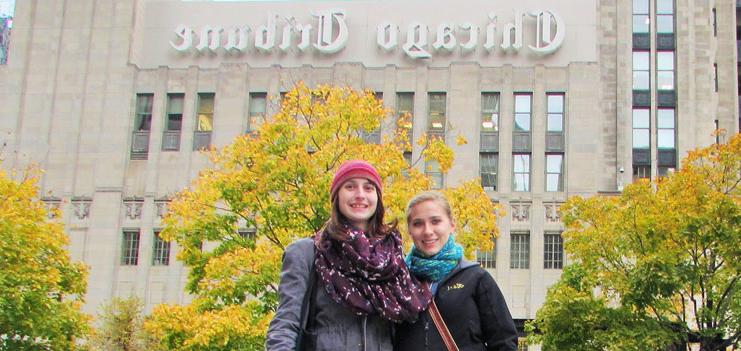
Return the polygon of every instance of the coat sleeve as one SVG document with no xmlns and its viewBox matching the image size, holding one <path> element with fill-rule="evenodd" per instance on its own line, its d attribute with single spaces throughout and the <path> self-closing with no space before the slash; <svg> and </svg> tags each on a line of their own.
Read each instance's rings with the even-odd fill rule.
<svg viewBox="0 0 741 351">
<path fill-rule="evenodd" d="M 265 347 L 266 351 L 294 351 L 296 347 L 296 341 L 301 325 L 301 309 L 304 297 L 307 292 L 310 269 L 312 269 L 314 256 L 313 239 L 302 239 L 289 245 L 284 252 L 278 292 L 279 298 L 279 304 L 275 314 L 269 325 L 266 336 Z"/>
<path fill-rule="evenodd" d="M 500 289 L 490 274 L 482 270 L 477 288 L 476 298 L 483 336 L 488 350 L 495 351 L 517 351 L 518 334 L 515 325 Z"/>
</svg>

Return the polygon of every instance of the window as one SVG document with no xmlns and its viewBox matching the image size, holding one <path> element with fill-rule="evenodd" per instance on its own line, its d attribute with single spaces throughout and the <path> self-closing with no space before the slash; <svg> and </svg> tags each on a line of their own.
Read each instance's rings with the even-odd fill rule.
<svg viewBox="0 0 741 351">
<path fill-rule="evenodd" d="M 673 13 L 674 15 L 673 2 L 675 0 L 657 0 L 656 7 L 656 14 L 657 12 L 656 21 L 657 19 L 656 28 L 657 32 L 662 34 L 667 33 L 674 33 L 674 28 Z"/>
<path fill-rule="evenodd" d="M 170 251 L 170 242 L 163 240 L 160 235 L 160 231 L 155 231 L 153 238 L 153 246 L 152 265 L 162 265 L 166 266 L 169 265 Z"/>
<path fill-rule="evenodd" d="M 429 104 L 428 125 L 428 131 L 437 132 L 445 132 L 446 116 L 446 93 L 428 93 Z"/>
<path fill-rule="evenodd" d="M 674 109 L 661 108 L 657 110 L 657 145 L 658 149 L 675 149 L 675 113 Z"/>
<path fill-rule="evenodd" d="M 498 127 L 500 98 L 499 93 L 482 93 L 481 100 L 481 132 L 494 132 L 498 131 Z"/>
<path fill-rule="evenodd" d="M 633 90 L 649 90 L 650 88 L 649 65 L 650 67 L 649 55 L 649 51 L 633 51 Z"/>
<path fill-rule="evenodd" d="M 650 22 L 649 17 L 649 0 L 633 0 L 633 23 L 632 25 L 633 33 L 649 33 L 649 26 Z"/>
<path fill-rule="evenodd" d="M 182 126 L 184 96 L 185 94 L 168 94 L 167 111 L 167 118 L 166 131 L 180 131 Z"/>
<path fill-rule="evenodd" d="M 487 191 L 497 191 L 498 158 L 498 154 L 491 152 L 481 152 L 480 155 L 480 168 L 481 186 Z"/>
<path fill-rule="evenodd" d="M 487 251 L 483 251 L 477 250 L 476 255 L 477 261 L 483 268 L 487 268 L 492 269 L 496 268 L 496 239 L 493 238 L 494 246 L 491 250 Z"/>
<path fill-rule="evenodd" d="M 712 10 L 712 14 L 713 30 L 714 36 L 717 36 L 717 11 L 715 7 Z M 737 7 L 738 9 L 738 6 Z"/>
<path fill-rule="evenodd" d="M 213 130 L 214 101 L 215 93 L 198 93 L 198 113 L 196 131 L 209 132 Z"/>
<path fill-rule="evenodd" d="M 140 234 L 139 230 L 125 230 L 123 233 L 122 244 L 122 248 L 121 265 L 137 265 L 138 263 L 139 238 Z"/>
<path fill-rule="evenodd" d="M 397 100 L 396 102 L 397 106 L 396 111 L 397 123 L 397 127 L 406 130 L 407 136 L 410 143 L 414 143 L 413 137 L 413 133 L 414 93 L 408 92 L 397 93 Z"/>
<path fill-rule="evenodd" d="M 650 178 L 651 174 L 650 165 L 633 165 L 633 181 L 644 178 Z"/>
<path fill-rule="evenodd" d="M 4 10 L 2 5 L 0 8 L 0 65 L 6 65 L 7 63 L 9 46 L 9 42 L 13 24 L 14 6 L 14 1 L 10 1 L 10 3 L 6 2 L 6 6 Z"/>
<path fill-rule="evenodd" d="M 238 234 L 241 238 L 242 239 L 250 245 L 253 244 L 256 239 L 256 232 L 255 228 L 242 228 L 238 229 Z"/>
<path fill-rule="evenodd" d="M 559 93 L 560 94 L 547 94 L 547 111 L 548 115 L 547 120 L 547 132 L 563 132 L 563 128 L 564 100 L 564 95 Z"/>
<path fill-rule="evenodd" d="M 134 131 L 147 131 L 147 132 L 151 130 L 152 111 L 153 103 L 153 94 L 137 94 L 136 99 L 136 105 L 135 120 Z"/>
<path fill-rule="evenodd" d="M 266 110 L 267 94 L 263 92 L 255 92 L 249 94 L 249 108 L 248 125 L 247 132 L 255 131 L 265 122 L 266 114 Z"/>
<path fill-rule="evenodd" d="M 544 269 L 563 269 L 563 240 L 560 233 L 545 233 L 544 238 Z"/>
<path fill-rule="evenodd" d="M 649 129 L 650 125 L 649 110 L 647 109 L 633 109 L 632 117 L 633 119 L 632 127 L 633 129 L 633 134 L 632 147 L 635 149 L 648 149 L 650 146 L 650 133 Z"/>
<path fill-rule="evenodd" d="M 514 166 L 513 169 L 514 173 L 513 182 L 513 187 L 514 191 L 525 192 L 530 191 L 529 187 L 530 183 L 530 154 L 513 154 L 513 162 Z"/>
<path fill-rule="evenodd" d="M 426 162 L 425 169 L 425 174 L 431 179 L 432 183 L 432 189 L 443 189 L 444 180 L 442 172 L 440 170 L 439 165 L 436 161 L 432 160 Z"/>
<path fill-rule="evenodd" d="M 531 127 L 531 94 L 515 94 L 515 131 L 521 131 L 529 132 Z"/>
<path fill-rule="evenodd" d="M 657 51 L 657 90 L 674 90 L 674 51 Z"/>
<path fill-rule="evenodd" d="M 510 268 L 513 269 L 529 269 L 529 254 L 530 236 L 528 232 L 521 233 L 511 233 Z"/>
<path fill-rule="evenodd" d="M 546 192 L 558 192 L 563 191 L 563 154 L 546 154 Z"/>
<path fill-rule="evenodd" d="M 718 92 L 718 86 L 719 88 L 718 79 L 718 68 L 717 63 L 714 63 L 713 68 L 713 73 L 714 87 L 714 91 L 717 92 Z"/>
</svg>

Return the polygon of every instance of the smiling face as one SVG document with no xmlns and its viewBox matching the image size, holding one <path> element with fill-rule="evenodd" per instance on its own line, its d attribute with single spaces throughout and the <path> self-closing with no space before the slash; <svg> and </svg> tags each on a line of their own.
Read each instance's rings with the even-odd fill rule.
<svg viewBox="0 0 741 351">
<path fill-rule="evenodd" d="M 349 179 L 342 184 L 337 192 L 338 207 L 341 214 L 348 220 L 350 224 L 360 229 L 367 230 L 370 219 L 376 211 L 378 200 L 378 196 L 376 188 L 372 182 L 367 179 L 359 177 Z"/>
<path fill-rule="evenodd" d="M 407 224 L 408 224 L 408 230 L 413 240 L 416 249 L 424 255 L 428 257 L 437 254 L 442 248 L 455 228 L 454 224 L 442 205 L 438 201 L 432 200 L 427 200 L 416 204 L 410 208 Z"/>
</svg>

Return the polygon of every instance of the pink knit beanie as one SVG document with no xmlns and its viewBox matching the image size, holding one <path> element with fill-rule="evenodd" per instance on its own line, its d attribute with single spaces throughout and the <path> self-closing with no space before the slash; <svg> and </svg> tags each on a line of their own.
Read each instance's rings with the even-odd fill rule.
<svg viewBox="0 0 741 351">
<path fill-rule="evenodd" d="M 330 187 L 330 198 L 333 198 L 335 193 L 344 182 L 350 178 L 359 177 L 366 178 L 374 184 L 380 195 L 382 188 L 382 184 L 380 176 L 374 167 L 366 161 L 360 160 L 345 161 L 337 170 Z"/>
</svg>

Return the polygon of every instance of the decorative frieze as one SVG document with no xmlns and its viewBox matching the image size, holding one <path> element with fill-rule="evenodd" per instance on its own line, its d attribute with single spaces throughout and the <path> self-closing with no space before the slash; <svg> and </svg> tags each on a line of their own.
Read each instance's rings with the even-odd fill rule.
<svg viewBox="0 0 741 351">
<path fill-rule="evenodd" d="M 41 199 L 44 203 L 47 209 L 47 218 L 52 220 L 57 212 L 58 214 L 61 206 L 61 199 L 57 197 L 51 196 L 49 197 L 44 197 Z"/>
<path fill-rule="evenodd" d="M 546 222 L 551 223 L 559 223 L 560 221 L 560 216 L 559 211 L 561 204 L 562 203 L 546 203 L 544 204 L 545 208 L 545 218 Z"/>
<path fill-rule="evenodd" d="M 92 202 L 92 199 L 87 197 L 78 197 L 72 199 L 72 203 L 74 215 L 77 220 L 84 220 L 90 217 L 90 210 Z"/>
<path fill-rule="evenodd" d="M 512 222 L 529 222 L 531 203 L 517 202 L 513 202 L 510 204 L 512 216 Z"/>
<path fill-rule="evenodd" d="M 164 198 L 162 199 L 155 200 L 155 202 L 156 214 L 157 218 L 162 219 L 167 214 L 167 210 L 168 210 L 170 200 L 168 198 Z"/>
<path fill-rule="evenodd" d="M 125 215 L 127 220 L 137 220 L 141 219 L 143 203 L 144 202 L 142 198 L 125 198 L 124 201 Z"/>
</svg>

